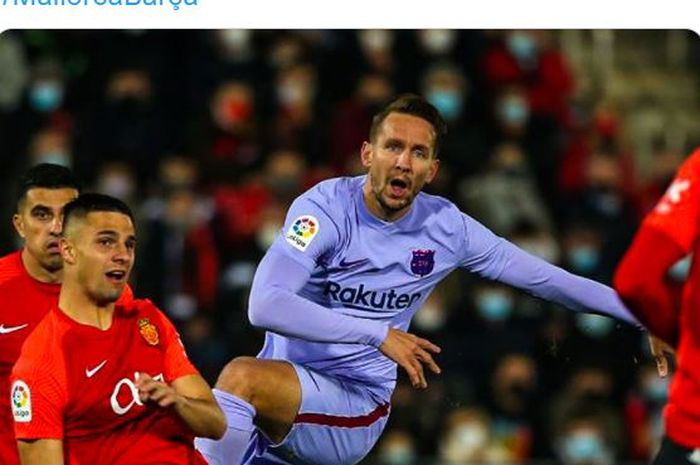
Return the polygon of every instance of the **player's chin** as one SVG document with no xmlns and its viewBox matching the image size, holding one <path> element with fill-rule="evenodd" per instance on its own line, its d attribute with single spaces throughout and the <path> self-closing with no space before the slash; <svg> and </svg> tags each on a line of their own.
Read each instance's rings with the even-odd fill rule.
<svg viewBox="0 0 700 465">
<path fill-rule="evenodd" d="M 122 283 L 116 284 L 111 283 L 108 287 L 101 292 L 101 301 L 108 303 L 112 303 L 117 301 L 121 296 L 124 290 L 126 283 Z"/>
<path fill-rule="evenodd" d="M 51 253 L 47 254 L 42 262 L 43 268 L 44 268 L 53 272 L 57 271 L 63 268 L 63 261 L 61 255 L 58 253 Z"/>
</svg>

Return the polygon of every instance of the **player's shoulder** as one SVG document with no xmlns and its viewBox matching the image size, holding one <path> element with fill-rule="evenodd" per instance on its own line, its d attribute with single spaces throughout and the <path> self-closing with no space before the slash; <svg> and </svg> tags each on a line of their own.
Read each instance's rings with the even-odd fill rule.
<svg viewBox="0 0 700 465">
<path fill-rule="evenodd" d="M 156 323 L 159 325 L 172 325 L 169 319 L 163 311 L 153 302 L 149 299 L 133 298 L 130 300 L 121 303 L 127 318 L 137 319 L 139 326 L 147 325 L 151 323 Z"/>
<path fill-rule="evenodd" d="M 0 258 L 0 290 L 4 287 L 12 287 L 12 285 L 17 279 L 21 279 L 25 274 L 25 272 L 21 260 L 21 251 L 15 251 Z"/>
<path fill-rule="evenodd" d="M 339 202 L 341 203 L 349 199 L 351 195 L 361 184 L 364 176 L 356 177 L 336 177 L 321 181 L 303 193 L 299 198 L 311 201 L 322 206 L 327 206 L 334 205 L 336 209 Z"/>
<path fill-rule="evenodd" d="M 421 217 L 428 223 L 433 222 L 439 223 L 444 225 L 455 224 L 461 224 L 464 213 L 460 210 L 458 206 L 448 199 L 439 195 L 420 192 L 416 198 L 415 204 Z"/>
<path fill-rule="evenodd" d="M 36 361 L 40 360 L 44 361 L 57 359 L 63 356 L 60 349 L 63 345 L 61 341 L 63 337 L 68 330 L 68 326 L 61 322 L 56 309 L 52 309 L 42 318 L 24 341 L 20 355 L 20 359 Z M 45 350 L 50 346 L 53 350 Z"/>
</svg>

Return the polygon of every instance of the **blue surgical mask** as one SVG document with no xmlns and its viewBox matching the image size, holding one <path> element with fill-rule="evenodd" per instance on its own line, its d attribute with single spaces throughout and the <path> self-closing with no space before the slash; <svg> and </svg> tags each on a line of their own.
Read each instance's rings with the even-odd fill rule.
<svg viewBox="0 0 700 465">
<path fill-rule="evenodd" d="M 508 124 L 520 125 L 525 123 L 529 117 L 529 109 L 525 101 L 519 98 L 508 98 L 500 102 L 499 109 L 499 116 Z"/>
<path fill-rule="evenodd" d="M 581 332 L 595 338 L 603 337 L 610 333 L 614 327 L 615 323 L 613 319 L 602 315 L 583 313 L 576 314 L 576 326 Z"/>
<path fill-rule="evenodd" d="M 452 90 L 429 90 L 426 95 L 429 102 L 436 107 L 439 112 L 446 120 L 451 121 L 455 120 L 461 115 L 463 103 L 461 95 L 457 92 Z"/>
<path fill-rule="evenodd" d="M 30 96 L 29 97 L 31 106 L 36 110 L 40 112 L 50 112 L 56 110 L 60 105 L 63 99 L 63 89 L 61 85 L 55 82 L 49 81 L 35 83 L 30 92 Z"/>
<path fill-rule="evenodd" d="M 686 281 L 689 273 L 692 261 L 692 255 L 689 255 L 677 262 L 670 268 L 668 273 L 673 279 L 677 281 L 682 282 Z"/>
<path fill-rule="evenodd" d="M 390 445 L 382 454 L 382 462 L 388 465 L 408 465 L 415 462 L 415 454 L 411 447 L 404 445 Z"/>
<path fill-rule="evenodd" d="M 667 400 L 669 384 L 670 383 L 669 378 L 662 378 L 654 375 L 643 387 L 643 393 L 645 398 L 650 401 L 658 404 L 662 404 Z"/>
<path fill-rule="evenodd" d="M 600 259 L 600 254 L 599 250 L 591 246 L 575 246 L 569 252 L 569 260 L 574 271 L 583 274 L 587 274 L 595 270 L 599 263 Z"/>
<path fill-rule="evenodd" d="M 493 322 L 499 322 L 508 319 L 512 313 L 513 309 L 513 303 L 512 298 L 499 291 L 484 291 L 479 294 L 476 301 L 477 309 L 481 317 L 485 320 Z"/>
<path fill-rule="evenodd" d="M 508 50 L 520 61 L 530 60 L 536 57 L 537 51 L 537 45 L 532 36 L 526 33 L 516 32 L 508 36 L 507 45 Z"/>
<path fill-rule="evenodd" d="M 72 164 L 72 161 L 70 155 L 61 151 L 58 150 L 54 151 L 43 153 L 35 157 L 35 164 L 45 163 L 54 164 L 70 168 Z"/>
<path fill-rule="evenodd" d="M 562 459 L 565 464 L 592 463 L 598 463 L 603 464 L 608 463 L 608 455 L 605 445 L 599 436 L 593 433 L 585 432 L 575 433 L 564 439 L 561 448 Z"/>
</svg>

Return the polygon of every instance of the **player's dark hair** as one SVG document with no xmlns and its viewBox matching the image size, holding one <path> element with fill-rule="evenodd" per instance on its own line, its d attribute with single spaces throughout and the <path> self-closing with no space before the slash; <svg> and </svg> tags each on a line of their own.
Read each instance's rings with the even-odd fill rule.
<svg viewBox="0 0 700 465">
<path fill-rule="evenodd" d="M 16 191 L 16 208 L 19 209 L 21 203 L 25 198 L 29 190 L 36 188 L 58 189 L 63 188 L 72 188 L 80 192 L 82 187 L 77 178 L 70 169 L 60 165 L 47 163 L 43 163 L 31 167 L 19 180 Z"/>
<path fill-rule="evenodd" d="M 121 213 L 129 217 L 133 224 L 134 220 L 133 213 L 126 203 L 116 198 L 107 195 L 95 193 L 85 193 L 67 204 L 64 208 L 63 219 L 63 230 L 66 230 L 70 222 L 76 219 L 84 219 L 89 213 L 96 212 L 114 212 Z"/>
<path fill-rule="evenodd" d="M 370 141 L 375 142 L 379 129 L 386 118 L 392 113 L 399 113 L 406 114 L 418 117 L 426 121 L 432 125 L 435 131 L 434 156 L 437 157 L 442 139 L 447 132 L 447 125 L 437 109 L 433 105 L 423 98 L 415 94 L 403 94 L 389 104 L 380 112 L 374 116 L 372 122 L 370 130 Z"/>
</svg>

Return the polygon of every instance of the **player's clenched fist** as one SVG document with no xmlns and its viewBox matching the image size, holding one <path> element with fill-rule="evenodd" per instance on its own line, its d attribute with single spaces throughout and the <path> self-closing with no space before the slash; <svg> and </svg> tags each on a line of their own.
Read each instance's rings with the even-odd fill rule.
<svg viewBox="0 0 700 465">
<path fill-rule="evenodd" d="M 413 334 L 392 328 L 390 328 L 387 337 L 383 343 L 379 348 L 381 352 L 405 369 L 414 388 L 427 388 L 427 383 L 423 367 L 424 363 L 434 374 L 440 374 L 441 370 L 432 357 L 431 352 L 435 354 L 440 353 L 441 349 L 437 346 L 429 341 Z"/>
<path fill-rule="evenodd" d="M 149 401 L 157 403 L 161 407 L 168 407 L 175 404 L 180 397 L 172 387 L 165 383 L 154 379 L 146 373 L 139 373 L 135 384 L 139 392 L 139 395 L 141 402 L 145 403 Z"/>
</svg>

